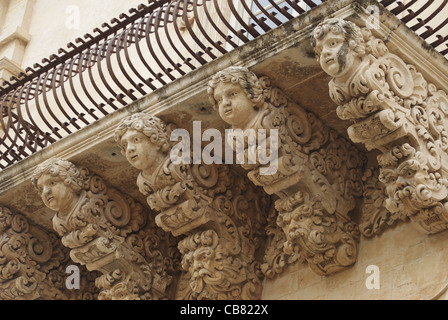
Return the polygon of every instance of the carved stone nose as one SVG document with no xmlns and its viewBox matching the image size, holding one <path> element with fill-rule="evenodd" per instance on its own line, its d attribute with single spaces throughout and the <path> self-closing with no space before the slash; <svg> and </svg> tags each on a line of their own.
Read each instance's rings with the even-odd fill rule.
<svg viewBox="0 0 448 320">
<path fill-rule="evenodd" d="M 43 192 L 44 195 L 48 195 L 52 193 L 52 192 L 51 188 L 47 187 L 44 187 Z"/>
</svg>

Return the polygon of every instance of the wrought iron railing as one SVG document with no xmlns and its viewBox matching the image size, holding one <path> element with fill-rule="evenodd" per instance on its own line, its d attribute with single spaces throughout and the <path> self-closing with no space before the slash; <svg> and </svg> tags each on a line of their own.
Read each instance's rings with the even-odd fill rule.
<svg viewBox="0 0 448 320">
<path fill-rule="evenodd" d="M 253 0 L 252 5 L 242 0 L 180 0 L 148 0 L 149 5 L 142 5 L 115 19 L 72 43 L 68 43 L 68 50 L 62 50 L 30 68 L 26 69 L 26 73 L 12 78 L 0 88 L 0 168 L 3 169 L 27 157 L 54 142 L 94 122 L 115 110 L 132 102 L 272 29 L 326 1 L 312 0 Z M 448 0 L 409 0 L 406 4 L 399 1 L 381 0 L 382 4 L 403 21 L 414 31 L 444 55 L 448 55 L 447 8 Z M 442 21 L 435 26 L 430 25 L 435 21 Z"/>
</svg>

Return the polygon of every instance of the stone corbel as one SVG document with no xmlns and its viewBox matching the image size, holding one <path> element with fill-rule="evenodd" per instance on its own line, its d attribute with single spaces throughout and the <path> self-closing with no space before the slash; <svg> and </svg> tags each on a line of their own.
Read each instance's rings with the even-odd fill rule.
<svg viewBox="0 0 448 320">
<path fill-rule="evenodd" d="M 366 170 L 362 179 L 363 183 L 363 199 L 361 220 L 359 224 L 359 229 L 362 235 L 368 238 L 381 234 L 386 229 L 394 226 L 401 221 L 408 221 L 409 219 L 405 213 L 401 212 L 393 213 L 386 209 L 386 203 L 387 197 L 385 185 L 378 179 L 379 173 L 379 167 L 373 167 Z"/>
<path fill-rule="evenodd" d="M 320 275 L 329 275 L 347 268 L 354 264 L 357 258 L 357 242 L 360 234 L 357 225 L 351 221 L 351 214 L 355 208 L 356 198 L 362 195 L 362 174 L 365 161 L 363 155 L 346 140 L 327 127 L 315 116 L 293 102 L 280 90 L 271 85 L 269 77 L 258 77 L 246 68 L 231 67 L 216 74 L 209 83 L 209 97 L 222 119 L 232 126 L 232 130 L 240 130 L 245 133 L 265 132 L 266 137 L 262 136 L 258 138 L 256 148 L 259 152 L 256 163 L 250 163 L 250 148 L 248 143 L 242 148 L 232 140 L 227 141 L 242 159 L 243 167 L 248 170 L 248 177 L 255 185 L 263 187 L 268 194 L 278 196 L 275 206 L 278 212 L 277 224 L 284 232 L 284 240 L 270 225 L 270 232 L 276 238 L 271 243 L 277 248 L 281 248 L 278 242 L 283 241 L 283 253 L 267 250 L 276 257 L 266 257 L 265 271 L 271 275 L 281 271 L 284 265 L 298 260 L 306 261 L 314 271 Z M 270 166 L 264 165 L 263 155 L 272 155 Z M 275 161 L 277 166 L 272 172 L 261 170 L 271 170 Z M 279 140 L 273 140 L 274 134 Z"/>
<path fill-rule="evenodd" d="M 249 300 L 260 299 L 262 291 L 262 276 L 259 263 L 256 259 L 257 250 L 261 247 L 267 210 L 270 206 L 270 199 L 262 190 L 255 187 L 246 177 L 242 177 L 228 166 L 220 165 L 191 164 L 191 159 L 184 159 L 183 163 L 175 164 L 170 156 L 173 145 L 170 138 L 173 127 L 167 125 L 157 117 L 144 114 L 137 114 L 123 120 L 116 130 L 115 138 L 130 163 L 138 169 L 142 170 L 137 183 L 152 209 L 158 212 L 156 223 L 166 231 L 182 238 L 177 247 L 182 255 L 182 266 L 184 273 L 179 281 L 176 299 Z M 150 158 L 145 158 L 145 153 L 152 149 Z"/>
<path fill-rule="evenodd" d="M 103 275 L 96 279 L 96 286 L 101 289 L 98 299 L 103 300 L 167 299 L 167 289 L 171 283 L 173 270 L 169 270 L 168 266 L 172 265 L 173 257 L 166 254 L 161 246 L 167 239 L 157 228 L 139 203 L 132 198 L 107 185 L 105 181 L 85 168 L 79 168 L 70 162 L 59 159 L 50 159 L 37 167 L 32 180 L 46 206 L 57 212 L 53 218 L 53 228 L 62 238 L 62 244 L 70 249 L 70 257 L 76 262 L 86 266 L 89 271 L 100 271 Z"/>
<path fill-rule="evenodd" d="M 98 294 L 93 281 L 90 281 L 83 271 L 83 279 L 78 290 L 70 290 L 66 288 L 66 266 L 73 265 L 67 249 L 63 247 L 55 234 L 51 233 L 32 223 L 23 215 L 14 213 L 9 208 L 1 207 L 0 213 L 0 299 L 5 300 L 69 300 L 76 299 L 89 300 L 95 298 Z"/>
<path fill-rule="evenodd" d="M 378 161 L 380 168 L 378 178 L 384 185 L 385 200 L 384 205 L 394 221 L 404 216 L 415 222 L 427 233 L 435 233 L 448 229 L 448 206 L 447 153 L 448 97 L 445 91 L 428 82 L 414 65 L 406 63 L 403 59 L 389 51 L 385 43 L 373 35 L 370 29 L 362 28 L 351 22 L 340 19 L 329 19 L 320 24 L 313 32 L 313 42 L 323 70 L 333 77 L 329 85 L 330 97 L 338 105 L 337 113 L 340 118 L 354 123 L 348 130 L 350 139 L 354 142 L 364 144 L 368 150 L 376 149 L 381 151 Z"/>
<path fill-rule="evenodd" d="M 32 37 L 29 31 L 29 21 L 31 20 L 34 6 L 35 0 L 9 0 L 0 2 L 0 86 L 3 85 L 3 81 L 10 82 L 12 76 L 18 77 L 20 73 L 25 73 L 25 70 L 21 66 L 25 50 Z"/>
</svg>

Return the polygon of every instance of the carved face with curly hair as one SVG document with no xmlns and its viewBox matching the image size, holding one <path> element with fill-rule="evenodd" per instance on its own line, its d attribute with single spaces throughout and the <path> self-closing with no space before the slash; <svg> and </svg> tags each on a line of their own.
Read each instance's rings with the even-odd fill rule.
<svg viewBox="0 0 448 320">
<path fill-rule="evenodd" d="M 208 85 L 208 93 L 210 101 L 223 120 L 237 128 L 245 128 L 246 124 L 255 118 L 264 101 L 263 89 L 257 76 L 246 68 L 238 67 L 231 67 L 217 73 L 210 81 Z"/>
<path fill-rule="evenodd" d="M 122 153 L 127 159 L 132 166 L 146 173 L 152 173 L 157 166 L 163 161 L 170 148 L 170 137 L 166 126 L 160 118 L 143 113 L 138 113 L 122 120 L 115 131 L 115 140 L 121 148 Z"/>
<path fill-rule="evenodd" d="M 60 159 L 50 159 L 38 166 L 35 171 L 32 178 L 32 184 L 38 191 L 45 205 L 52 210 L 63 213 L 71 209 L 75 205 L 79 198 L 80 193 L 83 188 L 85 179 L 83 172 L 70 162 Z"/>
<path fill-rule="evenodd" d="M 365 45 L 362 33 L 359 27 L 351 22 L 335 18 L 326 20 L 316 27 L 312 36 L 312 43 L 318 56 L 318 59 L 322 68 L 326 73 L 335 78 L 343 78 L 349 76 L 357 67 L 361 61 L 361 56 L 365 54 Z"/>
</svg>

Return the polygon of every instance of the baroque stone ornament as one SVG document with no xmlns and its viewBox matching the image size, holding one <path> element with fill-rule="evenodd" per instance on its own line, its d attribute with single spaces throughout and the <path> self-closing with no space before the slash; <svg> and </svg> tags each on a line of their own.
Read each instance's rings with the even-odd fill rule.
<svg viewBox="0 0 448 320">
<path fill-rule="evenodd" d="M 385 203 L 387 198 L 385 185 L 378 179 L 379 173 L 378 167 L 374 167 L 366 170 L 362 179 L 363 181 L 363 201 L 361 221 L 359 225 L 360 232 L 367 238 L 379 235 L 386 229 L 395 225 L 400 221 L 408 221 L 409 219 L 407 215 L 401 212 L 393 213 L 386 209 Z"/>
<path fill-rule="evenodd" d="M 448 181 L 445 167 L 448 162 L 447 145 L 448 96 L 446 92 L 427 82 L 414 65 L 406 63 L 403 59 L 389 51 L 384 42 L 374 36 L 369 28 L 361 28 L 352 22 L 339 19 L 329 19 L 320 24 L 313 32 L 313 42 L 323 70 L 333 77 L 329 85 L 330 97 L 338 105 L 337 114 L 342 120 L 350 120 L 355 123 L 348 129 L 349 138 L 354 142 L 364 144 L 368 150 L 378 149 L 382 152 L 378 159 L 380 170 L 378 178 L 385 186 L 386 198 L 383 206 L 392 214 L 394 220 L 400 219 L 403 214 L 419 225 L 426 233 L 436 233 L 448 228 Z"/>
<path fill-rule="evenodd" d="M 272 154 L 276 147 L 278 156 L 278 169 L 267 175 L 261 173 L 264 164 L 259 156 L 257 162 L 249 165 L 244 162 L 243 167 L 249 171 L 248 176 L 255 185 L 263 187 L 268 194 L 278 196 L 275 206 L 278 212 L 277 224 L 284 232 L 283 254 L 271 252 L 276 258 L 266 256 L 266 260 L 277 265 L 265 265 L 265 270 L 270 274 L 281 271 L 284 264 L 299 260 L 308 262 L 311 268 L 320 275 L 328 275 L 345 269 L 355 263 L 357 256 L 357 244 L 359 233 L 357 225 L 351 221 L 351 214 L 355 208 L 355 199 L 363 193 L 361 179 L 365 159 L 349 142 L 327 127 L 313 114 L 308 112 L 292 101 L 278 88 L 271 85 L 269 78 L 265 76 L 259 77 L 246 68 L 231 67 L 218 73 L 210 79 L 208 92 L 211 102 L 222 118 L 235 129 L 246 132 L 264 130 L 268 133 L 263 141 L 258 141 L 258 145 L 266 146 L 266 154 Z M 278 133 L 278 145 L 268 142 L 268 137 L 274 133 Z M 273 243 L 276 248 L 280 248 L 278 242 L 282 238 L 276 233 Z M 251 151 L 246 145 L 244 157 L 248 157 Z M 228 143 L 233 146 L 235 141 L 228 139 Z M 271 226 L 270 233 L 275 234 Z"/>
<path fill-rule="evenodd" d="M 61 245 L 56 235 L 48 232 L 42 228 L 32 223 L 23 215 L 14 213 L 8 208 L 0 207 L 0 299 L 5 300 L 89 300 L 94 299 L 98 294 L 93 282 L 83 273 L 83 280 L 78 290 L 68 290 L 65 285 L 66 271 L 67 266 L 75 264 L 70 260 L 68 250 Z"/>
<path fill-rule="evenodd" d="M 157 228 L 144 210 L 142 205 L 130 197 L 107 185 L 101 177 L 90 173 L 87 168 L 79 168 L 72 163 L 61 159 L 50 159 L 36 168 L 32 181 L 46 206 L 57 212 L 53 218 L 53 228 L 62 238 L 62 244 L 71 249 L 70 256 L 76 262 L 86 266 L 89 271 L 99 271 L 103 275 L 96 279 L 96 286 L 101 289 L 98 299 L 103 300 L 128 300 L 167 299 L 167 289 L 171 283 L 173 271 L 173 255 L 168 253 L 169 248 L 167 236 Z"/>
<path fill-rule="evenodd" d="M 116 129 L 115 138 L 128 160 L 133 166 L 142 170 L 137 182 L 141 192 L 147 197 L 147 201 L 151 208 L 159 213 L 156 218 L 157 225 L 176 236 L 182 238 L 178 245 L 182 258 L 181 266 L 184 272 L 179 281 L 176 299 L 249 300 L 260 299 L 262 291 L 262 274 L 256 257 L 263 243 L 266 213 L 270 205 L 270 198 L 261 190 L 257 188 L 245 177 L 233 171 L 229 166 L 212 164 L 194 164 L 186 158 L 184 163 L 174 164 L 170 156 L 173 145 L 170 138 L 174 126 L 165 124 L 162 120 L 154 116 L 140 113 L 124 119 Z"/>
</svg>

